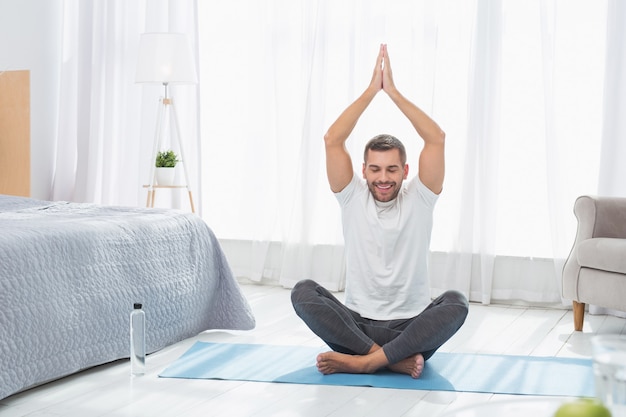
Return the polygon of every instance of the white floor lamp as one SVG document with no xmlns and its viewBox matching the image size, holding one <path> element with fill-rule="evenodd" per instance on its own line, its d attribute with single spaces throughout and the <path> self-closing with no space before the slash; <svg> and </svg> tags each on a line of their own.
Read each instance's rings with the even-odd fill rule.
<svg viewBox="0 0 626 417">
<path fill-rule="evenodd" d="M 155 83 L 162 84 L 164 88 L 164 96 L 159 99 L 156 127 L 150 169 L 149 184 L 143 187 L 148 188 L 147 207 L 154 207 L 155 188 L 187 188 L 192 212 L 195 212 L 192 193 L 189 183 L 188 171 L 183 146 L 181 139 L 179 123 L 173 98 L 169 94 L 169 84 L 197 84 L 197 77 L 190 45 L 186 36 L 179 33 L 143 33 L 140 40 L 137 69 L 135 82 L 140 83 Z M 178 143 L 181 160 L 184 169 L 185 185 L 164 186 L 156 184 L 156 174 L 155 163 L 156 157 L 163 144 L 164 121 L 169 118 L 175 129 L 175 135 Z"/>
</svg>

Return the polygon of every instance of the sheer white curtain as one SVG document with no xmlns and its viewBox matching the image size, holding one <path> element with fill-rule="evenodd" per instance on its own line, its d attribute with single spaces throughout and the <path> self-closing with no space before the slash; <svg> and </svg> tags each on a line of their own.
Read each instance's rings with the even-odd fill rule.
<svg viewBox="0 0 626 417">
<path fill-rule="evenodd" d="M 624 116 L 626 112 L 626 53 L 626 28 L 624 24 L 626 17 L 626 3 L 618 0 L 610 0 L 608 10 L 607 35 L 607 50 L 612 53 L 607 53 L 604 89 L 602 143 L 602 149 L 598 189 L 599 195 L 622 197 L 626 196 L 626 166 L 624 162 L 626 158 L 626 120 Z M 626 312 L 616 312 L 592 305 L 589 306 L 590 312 L 600 314 L 608 312 L 626 318 Z"/>
<path fill-rule="evenodd" d="M 431 261 L 432 293 L 457 287 L 478 302 L 500 299 L 547 303 L 560 302 L 559 272 L 577 230 L 572 208 L 577 195 L 598 193 L 598 178 L 619 179 L 618 164 L 605 163 L 606 158 L 623 160 L 618 101 L 623 99 L 615 85 L 623 86 L 623 29 L 618 28 L 623 7 L 620 3 L 595 0 L 558 1 L 410 0 L 387 2 L 370 1 L 288 0 L 261 1 L 238 0 L 225 4 L 199 3 L 203 114 L 203 166 L 205 217 L 223 243 L 236 274 L 256 280 L 269 279 L 287 286 L 302 278 L 313 278 L 336 290 L 342 287 L 342 240 L 338 207 L 326 184 L 322 136 L 341 111 L 367 87 L 379 43 L 387 42 L 398 87 L 441 125 L 447 134 L 447 171 L 444 191 L 436 208 Z M 421 142 L 407 121 L 384 95 L 379 95 L 363 116 L 348 143 L 358 173 L 364 143 L 376 133 L 391 132 L 406 142 L 411 176 L 415 175 Z M 608 104 L 607 90 L 614 94 Z"/>
<path fill-rule="evenodd" d="M 611 52 L 606 54 L 606 67 L 604 83 L 603 119 L 602 140 L 602 149 L 598 191 L 600 195 L 615 196 L 626 196 L 626 117 L 626 75 L 626 28 L 624 24 L 626 17 L 626 3 L 618 0 L 609 0 L 609 6 L 607 28 L 607 49 Z"/>
<path fill-rule="evenodd" d="M 437 293 L 449 288 L 461 290 L 473 300 L 489 303 L 496 250 L 495 243 L 495 233 L 497 210 L 500 127 L 502 44 L 502 1 L 479 0 L 473 9 L 466 10 L 468 16 L 476 16 L 469 31 L 465 34 L 468 40 L 469 59 L 463 63 L 467 76 L 466 82 L 467 118 L 465 132 L 458 132 L 459 136 L 448 135 L 451 148 L 458 148 L 457 159 L 451 163 L 448 159 L 448 172 L 457 173 L 460 189 L 454 191 L 459 193 L 458 210 L 449 220 L 458 221 L 453 232 L 455 236 L 451 241 L 450 249 L 440 262 L 444 265 L 443 279 L 435 280 Z M 449 193 L 447 183 L 445 193 Z"/>
<path fill-rule="evenodd" d="M 141 184 L 147 184 L 157 112 L 158 96 L 164 94 L 160 86 L 144 86 L 134 83 L 139 35 L 144 32 L 175 32 L 186 33 L 193 45 L 197 45 L 196 9 L 194 0 L 107 1 L 89 0 L 65 0 L 63 20 L 63 53 L 61 70 L 58 125 L 56 136 L 56 162 L 52 188 L 52 199 L 126 205 L 144 205 L 146 196 Z M 181 120 L 186 152 L 195 157 L 187 161 L 195 187 L 199 187 L 199 172 L 197 158 L 199 152 L 197 87 L 172 87 Z"/>
</svg>

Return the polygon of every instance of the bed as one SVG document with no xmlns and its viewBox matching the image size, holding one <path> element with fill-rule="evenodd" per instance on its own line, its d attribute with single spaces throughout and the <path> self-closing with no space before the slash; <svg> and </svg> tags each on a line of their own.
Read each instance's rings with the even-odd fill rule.
<svg viewBox="0 0 626 417">
<path fill-rule="evenodd" d="M 97 365 L 129 357 L 129 315 L 135 302 L 142 302 L 146 317 L 146 351 L 150 353 L 210 329 L 250 330 L 255 326 L 254 317 L 233 276 L 219 244 L 211 230 L 198 215 L 165 209 L 147 209 L 47 201 L 0 195 L 0 399 L 29 388 Z"/>
</svg>

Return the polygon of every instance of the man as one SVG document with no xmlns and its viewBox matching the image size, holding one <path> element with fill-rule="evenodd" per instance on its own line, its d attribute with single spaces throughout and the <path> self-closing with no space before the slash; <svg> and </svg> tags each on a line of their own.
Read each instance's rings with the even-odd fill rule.
<svg viewBox="0 0 626 417">
<path fill-rule="evenodd" d="M 317 367 L 322 374 L 342 373 L 372 373 L 382 368 L 419 378 L 426 360 L 459 329 L 465 320 L 468 310 L 467 299 L 458 291 L 448 291 L 431 302 L 427 268 L 433 210 L 444 181 L 444 133 L 434 121 L 399 92 L 394 83 L 386 45 L 381 45 L 371 82 L 363 94 L 345 110 L 331 126 L 324 137 L 329 185 L 341 205 L 346 256 L 346 300 L 344 306 L 328 291 L 311 280 L 300 281 L 292 291 L 292 302 L 296 312 L 314 332 L 333 349 L 317 356 Z M 391 135 L 378 135 L 366 145 L 362 170 L 364 182 L 354 173 L 351 158 L 345 147 L 345 143 L 363 112 L 382 89 L 412 124 L 424 143 L 419 156 L 419 175 L 403 186 L 409 170 L 404 145 Z"/>
</svg>

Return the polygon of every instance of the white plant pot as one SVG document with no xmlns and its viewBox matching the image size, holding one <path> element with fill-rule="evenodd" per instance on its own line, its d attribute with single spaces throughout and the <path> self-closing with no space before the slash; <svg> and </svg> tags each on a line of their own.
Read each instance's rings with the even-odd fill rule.
<svg viewBox="0 0 626 417">
<path fill-rule="evenodd" d="M 175 167 L 156 167 L 156 177 L 157 185 L 162 186 L 170 186 L 174 185 L 175 175 Z"/>
</svg>

